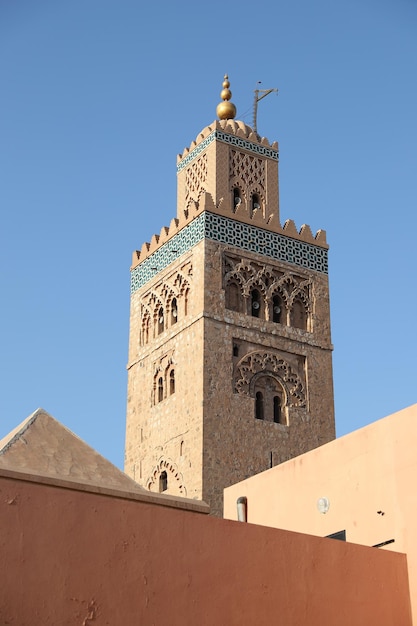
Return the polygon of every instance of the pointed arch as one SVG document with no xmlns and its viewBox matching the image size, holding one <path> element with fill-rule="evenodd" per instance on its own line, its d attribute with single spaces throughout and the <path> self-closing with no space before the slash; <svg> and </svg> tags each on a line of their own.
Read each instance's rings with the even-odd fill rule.
<svg viewBox="0 0 417 626">
<path fill-rule="evenodd" d="M 141 328 L 140 343 L 142 346 L 148 344 L 150 339 L 151 325 L 151 315 L 149 310 L 143 307 L 142 317 L 141 322 Z"/>
<path fill-rule="evenodd" d="M 225 295 L 225 302 L 226 308 L 238 312 L 242 311 L 242 305 L 241 288 L 239 283 L 237 280 L 231 279 L 226 286 Z"/>
<path fill-rule="evenodd" d="M 254 375 L 251 387 L 253 390 L 253 396 L 255 400 L 255 418 L 270 422 L 282 424 L 287 424 L 287 396 L 281 380 L 274 372 L 264 371 Z"/>
<path fill-rule="evenodd" d="M 157 464 L 153 469 L 151 474 L 146 482 L 146 488 L 152 492 L 160 492 L 161 484 L 166 487 L 165 492 L 174 495 L 187 496 L 187 490 L 185 486 L 182 473 L 178 469 L 177 465 L 170 458 L 164 457 L 160 457 Z"/>
<path fill-rule="evenodd" d="M 284 395 L 286 404 L 289 406 L 306 407 L 306 395 L 303 381 L 300 376 L 285 359 L 272 352 L 266 351 L 254 351 L 243 356 L 236 366 L 234 380 L 234 389 L 235 393 L 241 394 L 253 397 L 256 391 L 256 384 L 258 379 L 263 376 L 272 376 L 280 383 Z"/>
</svg>

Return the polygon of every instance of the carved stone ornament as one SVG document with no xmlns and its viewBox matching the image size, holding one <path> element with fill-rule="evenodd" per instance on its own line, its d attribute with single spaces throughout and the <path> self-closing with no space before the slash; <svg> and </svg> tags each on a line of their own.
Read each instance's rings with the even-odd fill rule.
<svg viewBox="0 0 417 626">
<path fill-rule="evenodd" d="M 147 481 L 146 487 L 149 491 L 158 492 L 159 478 L 162 472 L 167 472 L 168 486 L 170 493 L 176 493 L 186 498 L 187 491 L 183 481 L 183 477 L 176 465 L 172 460 L 161 457 L 154 468 L 151 475 Z"/>
<path fill-rule="evenodd" d="M 234 386 L 235 393 L 249 396 L 253 396 L 253 390 L 255 381 L 259 374 L 269 375 L 277 379 L 282 384 L 286 391 L 289 406 L 300 407 L 306 407 L 305 389 L 302 380 L 286 361 L 273 353 L 265 351 L 255 351 L 244 356 L 236 366 Z"/>
</svg>

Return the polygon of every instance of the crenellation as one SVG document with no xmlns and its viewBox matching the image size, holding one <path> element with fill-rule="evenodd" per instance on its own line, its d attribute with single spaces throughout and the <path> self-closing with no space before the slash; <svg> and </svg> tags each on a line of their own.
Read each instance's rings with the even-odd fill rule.
<svg viewBox="0 0 417 626">
<path fill-rule="evenodd" d="M 308 241 L 312 243 L 315 243 L 315 239 L 313 236 L 310 226 L 306 224 L 303 224 L 299 232 L 300 236 L 302 236 L 305 241 Z"/>
<path fill-rule="evenodd" d="M 196 217 L 205 211 L 215 211 L 219 214 L 227 217 L 230 215 L 228 210 L 224 206 L 222 198 L 217 206 L 214 203 L 211 194 L 205 193 L 202 197 L 199 205 L 195 204 L 191 208 L 187 217 L 173 218 L 169 227 L 163 227 L 160 235 L 153 235 L 150 242 L 145 242 L 140 251 L 136 250 L 133 252 L 131 270 L 135 268 L 152 254 L 176 235 Z M 313 236 L 310 226 L 305 224 L 298 231 L 294 221 L 289 219 L 285 221 L 284 225 L 276 227 L 273 222 L 274 214 L 270 215 L 266 223 L 261 214 L 255 215 L 251 219 L 247 214 L 247 210 L 243 207 L 236 210 L 235 215 L 236 219 L 244 223 L 262 228 L 268 225 L 268 230 L 283 235 L 301 242 L 310 243 L 325 249 L 328 249 L 326 234 L 326 230 L 320 229 Z"/>
</svg>

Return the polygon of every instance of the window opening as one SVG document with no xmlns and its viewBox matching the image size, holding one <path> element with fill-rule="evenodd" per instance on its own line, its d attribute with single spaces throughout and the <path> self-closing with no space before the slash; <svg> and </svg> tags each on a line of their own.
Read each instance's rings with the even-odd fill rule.
<svg viewBox="0 0 417 626">
<path fill-rule="evenodd" d="M 256 211 L 260 209 L 260 202 L 259 195 L 255 193 L 252 196 L 252 204 L 251 208 L 252 210 L 252 214 L 256 212 Z"/>
<path fill-rule="evenodd" d="M 279 396 L 274 396 L 273 401 L 273 419 L 275 423 L 282 423 L 282 415 L 281 400 Z"/>
<path fill-rule="evenodd" d="M 163 399 L 163 379 L 161 376 L 158 380 L 158 402 L 161 402 Z"/>
<path fill-rule="evenodd" d="M 236 211 L 236 210 L 241 203 L 241 200 L 240 189 L 236 187 L 233 190 L 233 203 L 234 211 Z"/>
<path fill-rule="evenodd" d="M 168 472 L 164 471 L 160 474 L 159 481 L 159 492 L 161 493 L 167 490 L 168 488 L 168 482 L 167 473 Z"/>
<path fill-rule="evenodd" d="M 273 316 L 272 318 L 274 323 L 281 323 L 282 311 L 282 305 L 281 298 L 277 295 L 273 297 Z"/>
<path fill-rule="evenodd" d="M 159 310 L 158 315 L 158 334 L 161 334 L 164 330 L 164 312 L 162 306 Z"/>
<path fill-rule="evenodd" d="M 260 295 L 258 290 L 254 289 L 251 294 L 251 309 L 252 316 L 259 318 L 260 316 Z"/>
<path fill-rule="evenodd" d="M 147 317 L 144 322 L 143 329 L 143 344 L 147 344 L 149 341 L 149 331 L 150 321 L 149 317 Z"/>
<path fill-rule="evenodd" d="M 256 419 L 264 420 L 264 404 L 263 395 L 259 390 L 256 394 L 255 399 L 255 415 Z"/>
<path fill-rule="evenodd" d="M 171 396 L 174 392 L 175 394 L 175 372 L 176 371 L 172 370 L 170 372 L 170 394 Z"/>
<path fill-rule="evenodd" d="M 177 302 L 176 298 L 173 298 L 171 305 L 171 325 L 175 324 L 178 320 L 178 313 Z"/>
<path fill-rule="evenodd" d="M 239 346 L 237 344 L 233 344 L 233 356 L 236 357 L 239 355 Z"/>
</svg>

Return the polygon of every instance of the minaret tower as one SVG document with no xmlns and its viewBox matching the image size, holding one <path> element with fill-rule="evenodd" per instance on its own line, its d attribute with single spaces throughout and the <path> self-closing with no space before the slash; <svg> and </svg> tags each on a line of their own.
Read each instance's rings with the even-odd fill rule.
<svg viewBox="0 0 417 626">
<path fill-rule="evenodd" d="M 280 225 L 278 185 L 278 145 L 261 137 L 241 121 L 235 121 L 236 109 L 231 100 L 230 83 L 226 75 L 217 112 L 219 119 L 207 126 L 177 160 L 178 186 L 177 217 L 134 254 L 131 272 L 131 302 L 125 471 L 148 490 L 206 500 L 215 515 L 222 515 L 222 489 L 335 438 L 328 276 L 328 249 L 324 230 L 314 235 L 306 224 L 298 231 L 291 220 Z"/>
</svg>

